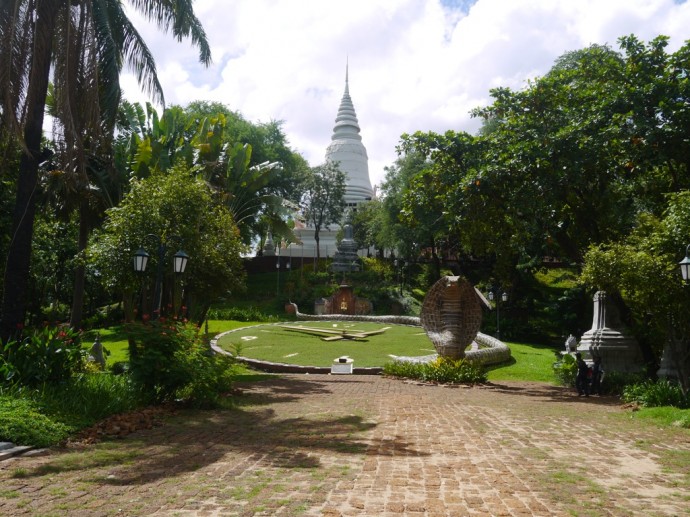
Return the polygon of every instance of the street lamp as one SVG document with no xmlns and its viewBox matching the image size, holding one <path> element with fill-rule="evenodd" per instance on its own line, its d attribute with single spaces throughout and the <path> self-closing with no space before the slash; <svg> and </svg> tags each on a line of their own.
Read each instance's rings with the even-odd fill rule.
<svg viewBox="0 0 690 517">
<path fill-rule="evenodd" d="M 688 245 L 686 251 L 686 255 L 683 260 L 679 262 L 679 264 L 681 271 L 682 277 L 685 281 L 690 279 L 690 245 Z"/>
<path fill-rule="evenodd" d="M 498 298 L 496 298 L 496 317 L 497 321 L 496 332 L 496 338 L 500 340 L 500 306 Z M 508 293 L 504 291 L 500 295 L 500 299 L 505 303 L 508 299 Z M 488 297 L 490 301 L 494 301 L 495 297 L 493 290 L 489 290 Z M 496 288 L 497 296 L 501 288 Z"/>
<path fill-rule="evenodd" d="M 404 273 L 405 269 L 408 265 L 408 262 L 406 261 L 395 259 L 394 262 L 394 267 L 398 275 L 400 296 L 403 296 L 404 280 Z"/>
<path fill-rule="evenodd" d="M 159 236 L 154 234 L 147 234 L 143 240 L 153 240 L 157 244 L 158 250 L 158 259 L 156 267 L 156 282 L 154 292 L 154 319 L 160 315 L 162 298 L 163 268 L 163 264 L 169 243 L 173 241 L 181 243 L 181 237 L 175 235 L 171 236 L 165 241 Z M 142 246 L 138 249 L 133 258 L 134 271 L 143 274 L 146 270 L 150 256 Z M 184 273 L 189 257 L 185 252 L 180 249 L 173 257 L 173 270 L 175 274 L 180 274 Z M 173 305 L 174 303 L 174 289 L 175 285 L 173 281 Z"/>
<path fill-rule="evenodd" d="M 276 266 L 277 276 L 276 295 L 278 298 L 280 291 L 280 279 L 281 261 L 280 254 L 277 258 L 275 268 Z M 288 275 L 291 270 L 291 256 L 286 263 L 285 267 L 288 273 Z"/>
</svg>

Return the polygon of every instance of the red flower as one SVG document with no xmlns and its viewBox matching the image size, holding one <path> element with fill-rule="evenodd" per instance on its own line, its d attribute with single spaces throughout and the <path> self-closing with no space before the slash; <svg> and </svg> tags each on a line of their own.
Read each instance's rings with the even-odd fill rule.
<svg viewBox="0 0 690 517">
<path fill-rule="evenodd" d="M 24 329 L 24 324 L 22 322 L 18 322 L 16 325 L 16 327 L 19 331 L 20 330 Z"/>
</svg>

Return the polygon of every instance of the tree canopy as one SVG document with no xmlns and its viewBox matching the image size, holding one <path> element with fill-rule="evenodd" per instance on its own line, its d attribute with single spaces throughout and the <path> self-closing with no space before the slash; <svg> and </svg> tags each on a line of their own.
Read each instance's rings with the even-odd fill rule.
<svg viewBox="0 0 690 517">
<path fill-rule="evenodd" d="M 688 151 L 688 101 L 689 43 L 670 56 L 664 50 L 668 39 L 662 36 L 645 45 L 630 35 L 620 39 L 622 54 L 606 46 L 596 45 L 561 56 L 547 75 L 532 81 L 521 91 L 499 88 L 492 90 L 493 104 L 472 112 L 486 123 L 478 137 L 450 131 L 445 134 L 423 133 L 402 136 L 401 151 L 420 153 L 433 163 L 413 180 L 407 194 L 411 206 L 424 202 L 427 207 L 437 203 L 452 215 L 450 221 L 466 249 L 476 255 L 507 254 L 523 265 L 538 263 L 545 256 L 556 256 L 580 264 L 589 245 L 623 238 L 635 227 L 638 213 L 647 212 L 659 215 L 665 206 L 664 194 L 689 188 Z"/>
<path fill-rule="evenodd" d="M 133 181 L 131 188 L 119 206 L 108 210 L 104 228 L 98 232 L 89 250 L 90 262 L 100 275 L 104 286 L 112 292 L 121 294 L 125 303 L 127 319 L 132 318 L 143 279 L 133 271 L 133 255 L 141 247 L 147 247 L 151 256 L 149 270 L 157 268 L 156 243 L 147 238 L 149 234 L 160 237 L 164 243 L 169 242 L 165 258 L 164 305 L 172 304 L 172 284 L 177 281 L 172 270 L 172 255 L 181 247 L 190 257 L 182 282 L 185 290 L 184 302 L 191 310 L 195 321 L 202 322 L 212 301 L 218 297 L 243 288 L 243 268 L 239 257 L 245 249 L 239 239 L 239 232 L 228 209 L 221 204 L 204 181 L 193 176 L 185 166 L 179 165 L 164 173 L 155 172 L 145 179 Z M 151 306 L 149 302 L 144 310 L 151 315 Z M 150 276 L 148 283 L 149 289 L 153 281 Z M 182 284 L 176 294 L 181 294 Z M 180 307 L 177 300 L 174 307 Z"/>
<path fill-rule="evenodd" d="M 134 69 L 140 85 L 157 99 L 163 101 L 163 92 L 156 75 L 155 63 L 145 43 L 126 15 L 122 1 L 92 0 L 81 2 L 62 0 L 9 0 L 0 3 L 0 112 L 3 129 L 12 134 L 22 149 L 13 215 L 12 238 L 9 244 L 3 282 L 3 300 L 0 309 L 0 339 L 7 340 L 24 321 L 29 273 L 39 167 L 50 155 L 41 146 L 46 100 L 51 79 L 53 87 L 54 111 L 60 135 L 65 141 L 66 163 L 77 177 L 84 177 L 89 155 L 103 136 L 109 139 L 121 98 L 119 77 L 124 65 Z M 211 63 L 210 48 L 203 29 L 194 13 L 191 0 L 182 0 L 172 3 L 152 0 L 130 2 L 133 8 L 177 38 L 189 37 L 199 49 L 199 60 L 205 64 Z"/>
<path fill-rule="evenodd" d="M 328 162 L 310 169 L 310 173 L 305 183 L 305 189 L 302 200 L 302 212 L 305 219 L 314 227 L 314 237 L 316 244 L 317 259 L 320 258 L 319 234 L 322 228 L 328 229 L 331 224 L 341 223 L 345 209 L 345 174 L 339 167 L 337 163 Z"/>
</svg>

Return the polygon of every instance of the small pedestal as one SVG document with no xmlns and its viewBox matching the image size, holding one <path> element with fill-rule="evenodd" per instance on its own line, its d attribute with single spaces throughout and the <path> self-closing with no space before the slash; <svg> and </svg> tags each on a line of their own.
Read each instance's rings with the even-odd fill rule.
<svg viewBox="0 0 690 517">
<path fill-rule="evenodd" d="M 331 374 L 353 374 L 353 359 L 346 356 L 334 359 L 331 368 Z"/>
</svg>

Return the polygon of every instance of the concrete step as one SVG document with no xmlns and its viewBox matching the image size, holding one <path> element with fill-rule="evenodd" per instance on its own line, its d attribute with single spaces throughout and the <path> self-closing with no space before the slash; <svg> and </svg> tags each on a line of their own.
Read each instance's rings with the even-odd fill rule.
<svg viewBox="0 0 690 517">
<path fill-rule="evenodd" d="M 34 448 L 31 446 L 14 446 L 0 450 L 0 461 L 22 454 L 32 450 Z"/>
</svg>

